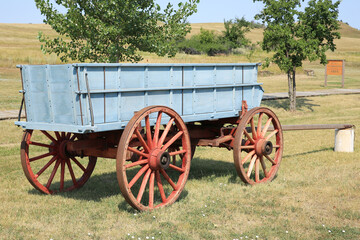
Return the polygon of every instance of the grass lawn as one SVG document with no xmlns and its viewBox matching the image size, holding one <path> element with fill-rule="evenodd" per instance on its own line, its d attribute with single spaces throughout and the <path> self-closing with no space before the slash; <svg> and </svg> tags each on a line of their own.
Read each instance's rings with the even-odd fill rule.
<svg viewBox="0 0 360 240">
<path fill-rule="evenodd" d="M 242 183 L 235 170 L 231 151 L 214 148 L 198 148 L 192 161 L 190 173 L 185 189 L 178 200 L 170 207 L 140 213 L 132 209 L 122 196 L 117 182 L 115 160 L 100 158 L 90 179 L 80 190 L 50 196 L 41 194 L 31 186 L 24 175 L 20 161 L 20 142 L 22 130 L 14 125 L 13 121 L 0 121 L 0 239 L 188 239 L 352 239 L 360 239 L 360 145 L 356 138 L 354 153 L 334 153 L 334 130 L 284 132 L 284 153 L 279 172 L 272 183 L 253 186 L 247 186 Z M 12 24 L 0 24 L 0 110 L 18 109 L 21 99 L 21 80 L 16 64 L 51 64 L 60 63 L 58 57 L 42 55 L 36 36 L 39 30 L 52 34 L 46 25 Z M 262 106 L 271 108 L 278 116 L 282 124 L 300 124 L 349 123 L 357 126 L 356 137 L 360 135 L 360 95 L 339 95 L 298 99 L 298 111 L 294 113 L 287 112 L 288 100 L 263 101 Z M 342 24 L 343 38 L 338 41 L 338 51 L 329 54 L 328 59 L 346 59 L 345 88 L 360 88 L 360 32 Z M 236 55 L 209 57 L 179 54 L 173 59 L 161 58 L 145 53 L 143 62 L 187 63 L 202 62 L 260 62 L 268 55 L 258 49 L 250 59 L 244 55 Z M 305 62 L 302 69 L 298 69 L 297 82 L 298 91 L 324 89 L 324 66 L 314 63 Z M 263 82 L 266 92 L 287 92 L 287 79 L 274 65 L 266 69 L 274 75 L 259 78 L 257 82 Z M 222 24 L 193 24 L 194 34 L 202 27 L 222 32 Z M 341 78 L 329 77 L 328 89 L 341 87 Z M 261 40 L 261 30 L 253 30 L 248 36 L 254 41 Z M 303 69 L 313 69 L 316 76 L 305 76 Z"/>
<path fill-rule="evenodd" d="M 115 170 L 115 160 L 99 159 L 93 175 L 83 188 L 75 191 L 51 196 L 40 194 L 29 184 L 22 171 L 19 153 L 21 130 L 13 125 L 13 121 L 1 121 L 0 152 L 1 156 L 0 167 L 0 204 L 0 235 L 2 239 L 125 239 L 153 237 L 157 239 L 231 239 L 243 237 L 265 239 L 360 239 L 360 184 L 359 141 L 356 142 L 354 153 L 333 153 L 334 130 L 284 132 L 285 146 L 283 160 L 277 176 L 273 182 L 252 187 L 244 185 L 236 173 L 233 163 L 232 152 L 215 148 L 198 148 L 192 161 L 190 175 L 184 191 L 176 203 L 169 207 L 149 212 L 139 213 L 132 209 L 123 198 L 118 187 Z M 299 99 L 299 112 L 293 114 L 283 110 L 287 103 L 283 101 L 263 101 L 263 106 L 269 107 L 275 111 L 283 124 L 349 123 L 360 126 L 359 95 L 347 95 L 306 98 Z M 357 137 L 360 132 L 356 130 Z"/>
</svg>

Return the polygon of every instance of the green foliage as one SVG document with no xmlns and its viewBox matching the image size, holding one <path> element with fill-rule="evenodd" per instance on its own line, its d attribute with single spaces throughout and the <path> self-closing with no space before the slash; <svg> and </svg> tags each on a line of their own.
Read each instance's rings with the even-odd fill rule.
<svg viewBox="0 0 360 240">
<path fill-rule="evenodd" d="M 243 47 L 247 47 L 250 45 L 251 41 L 245 37 L 245 34 L 251 30 L 253 23 L 246 21 L 244 17 L 239 19 L 224 21 L 225 32 L 223 30 L 222 35 L 218 35 L 213 31 L 208 30 L 201 28 L 200 30 L 200 34 L 192 36 L 190 39 L 182 41 L 178 43 L 179 50 L 184 52 L 188 54 L 198 54 L 205 53 L 210 56 L 213 56 L 220 53 L 229 53 L 233 49 Z"/>
<path fill-rule="evenodd" d="M 213 56 L 219 53 L 227 53 L 231 47 L 227 44 L 223 44 L 221 37 L 217 36 L 214 31 L 212 31 L 201 28 L 200 30 L 200 34 L 192 36 L 190 39 L 182 41 L 178 43 L 179 50 L 189 54 L 199 54 L 204 53 L 210 56 Z"/>
<path fill-rule="evenodd" d="M 268 66 L 270 62 L 276 63 L 280 69 L 286 72 L 293 70 L 296 67 L 302 67 L 302 61 L 307 59 L 311 61 L 320 59 L 322 64 L 326 64 L 326 57 L 325 52 L 329 49 L 333 51 L 335 50 L 334 40 L 340 38 L 340 34 L 334 31 L 339 30 L 339 24 L 337 20 L 338 16 L 338 6 L 341 1 L 337 1 L 333 4 L 331 0 L 310 0 L 308 5 L 303 13 L 299 9 L 303 0 L 253 0 L 263 2 L 265 7 L 260 14 L 256 15 L 256 19 L 261 20 L 266 24 L 262 46 L 263 50 L 270 52 L 275 52 L 272 58 L 267 59 L 266 65 Z"/>
<path fill-rule="evenodd" d="M 39 39 L 43 44 L 42 49 L 44 53 L 55 53 L 60 56 L 62 61 L 73 60 L 97 62 L 113 62 L 126 61 L 137 62 L 143 58 L 136 52 L 141 51 L 155 53 L 160 56 L 167 55 L 171 57 L 175 55 L 177 50 L 175 43 L 184 38 L 186 34 L 191 30 L 186 18 L 195 13 L 197 4 L 200 0 L 189 0 L 185 3 L 179 3 L 176 11 L 170 2 L 162 12 L 159 5 L 152 0 L 91 0 L 87 1 L 79 0 L 56 0 L 56 4 L 65 8 L 66 10 L 64 14 L 59 12 L 56 7 L 48 0 L 35 0 L 37 7 L 45 17 L 44 22 L 50 25 L 60 36 L 56 38 L 52 39 L 40 32 Z"/>
<path fill-rule="evenodd" d="M 265 67 L 269 66 L 270 62 L 277 64 L 281 70 L 287 72 L 288 76 L 288 80 L 290 104 L 290 111 L 296 111 L 296 83 L 295 79 L 297 67 L 301 67 L 304 60 L 314 61 L 319 59 L 322 64 L 326 64 L 326 50 L 334 51 L 336 49 L 334 40 L 340 38 L 340 34 L 335 31 L 339 29 L 338 16 L 338 7 L 341 1 L 332 2 L 332 0 L 310 0 L 304 11 L 300 10 L 301 4 L 305 0 L 254 0 L 254 2 L 258 1 L 263 2 L 265 6 L 261 13 L 254 17 L 258 20 L 262 20 L 266 26 L 264 33 L 262 46 L 263 50 L 274 53 L 272 57 L 266 59 Z"/>
<path fill-rule="evenodd" d="M 245 37 L 245 34 L 250 31 L 251 26 L 250 22 L 246 21 L 244 17 L 240 18 L 242 19 L 236 18 L 234 19 L 236 20 L 232 20 L 224 21 L 225 32 L 224 30 L 223 33 L 223 38 L 224 42 L 229 42 L 231 47 L 231 48 L 235 48 L 244 46 L 248 46 L 250 44 L 250 40 Z"/>
</svg>

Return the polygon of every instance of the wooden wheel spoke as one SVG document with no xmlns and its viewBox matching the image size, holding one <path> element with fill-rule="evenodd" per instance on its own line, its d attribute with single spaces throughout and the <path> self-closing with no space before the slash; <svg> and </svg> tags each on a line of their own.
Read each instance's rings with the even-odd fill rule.
<svg viewBox="0 0 360 240">
<path fill-rule="evenodd" d="M 159 171 L 156 171 L 155 175 L 156 179 L 160 194 L 161 198 L 163 203 L 165 203 L 167 199 L 166 198 L 166 197 L 163 187 L 160 174 Z"/>
<path fill-rule="evenodd" d="M 255 144 L 255 141 L 254 140 L 246 130 L 245 128 L 244 133 L 249 141 L 253 144 Z"/>
<path fill-rule="evenodd" d="M 62 160 L 61 163 L 61 167 L 60 182 L 60 191 L 63 191 L 64 186 L 65 170 L 65 161 Z"/>
<path fill-rule="evenodd" d="M 259 170 L 259 159 L 256 159 L 255 164 L 255 181 L 258 182 L 260 181 Z"/>
<path fill-rule="evenodd" d="M 273 145 L 274 148 L 280 148 L 280 145 Z"/>
<path fill-rule="evenodd" d="M 279 131 L 280 130 L 276 129 L 272 132 L 265 138 L 267 142 L 272 136 L 273 136 L 279 132 Z"/>
<path fill-rule="evenodd" d="M 277 165 L 276 164 L 273 159 L 269 156 L 268 155 L 264 155 L 273 165 Z"/>
<path fill-rule="evenodd" d="M 142 181 L 139 192 L 138 191 L 137 201 L 140 203 L 146 187 L 148 181 L 152 170 L 149 168 L 146 173 Z"/>
<path fill-rule="evenodd" d="M 84 172 L 87 170 L 85 168 L 76 158 L 72 157 L 71 156 L 71 160 L 74 161 L 77 166 Z"/>
<path fill-rule="evenodd" d="M 61 138 L 60 133 L 56 131 L 55 133 L 57 140 L 61 140 Z"/>
<path fill-rule="evenodd" d="M 149 165 L 146 165 L 142 168 L 138 171 L 138 172 L 133 178 L 128 185 L 128 188 L 131 189 L 131 188 L 144 173 L 149 169 Z"/>
<path fill-rule="evenodd" d="M 130 147 L 128 147 L 128 150 L 132 152 L 138 154 L 136 155 L 142 156 L 146 158 L 150 157 L 149 156 L 149 154 L 147 154 L 134 148 Z"/>
<path fill-rule="evenodd" d="M 264 126 L 264 127 L 261 134 L 262 137 L 265 137 L 266 133 L 267 132 L 272 121 L 272 118 L 269 118 Z"/>
<path fill-rule="evenodd" d="M 52 145 L 50 145 L 37 142 L 30 141 L 29 144 L 32 145 L 43 147 L 48 148 L 52 148 L 53 150 L 54 146 Z"/>
<path fill-rule="evenodd" d="M 243 146 L 239 147 L 243 150 L 244 149 L 255 149 L 255 145 L 245 145 L 247 146 Z"/>
<path fill-rule="evenodd" d="M 175 184 L 168 175 L 163 169 L 160 169 L 160 172 L 167 181 L 172 187 L 175 191 L 176 190 L 176 186 Z"/>
<path fill-rule="evenodd" d="M 29 162 L 31 162 L 44 158 L 55 154 L 55 152 L 48 152 L 50 153 L 43 154 L 29 159 Z"/>
<path fill-rule="evenodd" d="M 167 136 L 170 129 L 175 119 L 173 118 L 171 118 L 169 122 L 167 124 L 164 131 L 163 132 L 161 137 L 159 141 L 157 146 L 160 148 L 163 144 L 166 137 Z"/>
<path fill-rule="evenodd" d="M 24 172 L 29 182 L 38 190 L 46 194 L 52 194 L 61 191 L 71 191 L 84 185 L 90 177 L 96 164 L 96 157 L 89 157 L 88 161 L 83 160 L 81 163 L 74 157 L 67 157 L 60 153 L 64 144 L 71 139 L 75 139 L 79 135 L 66 132 L 49 132 L 42 130 L 25 130 L 21 146 L 21 160 Z M 80 180 L 77 182 L 71 162 L 74 161 L 83 172 L 78 176 Z M 37 150 L 42 150 L 44 151 L 37 156 L 33 156 L 29 153 Z M 55 177 L 59 184 L 53 184 Z M 88 139 L 85 135 L 80 139 Z M 35 140 L 39 137 L 43 140 Z M 72 180 L 73 184 L 71 184 L 70 175 Z M 68 185 L 66 180 L 70 180 Z"/>
<path fill-rule="evenodd" d="M 264 113 L 261 112 L 259 115 L 258 123 L 257 130 L 257 137 L 260 137 L 261 136 L 261 132 L 262 126 L 261 128 L 262 124 L 262 118 Z"/>
<path fill-rule="evenodd" d="M 169 141 L 160 149 L 164 151 L 170 147 L 179 137 L 183 135 L 183 131 L 179 131 L 176 135 L 169 140 Z"/>
<path fill-rule="evenodd" d="M 162 112 L 160 110 L 158 113 L 157 120 L 156 122 L 154 135 L 153 140 L 154 146 L 157 146 L 158 145 L 159 137 L 160 128 L 162 116 Z"/>
<path fill-rule="evenodd" d="M 153 144 L 152 142 L 152 138 L 151 133 L 150 122 L 148 114 L 145 118 L 146 133 L 147 141 L 148 144 L 151 149 Z"/>
<path fill-rule="evenodd" d="M 248 177 L 250 177 L 252 171 L 256 160 L 257 159 L 257 155 L 255 154 L 251 160 L 249 166 L 247 174 Z"/>
<path fill-rule="evenodd" d="M 173 169 L 182 173 L 186 172 L 185 171 L 185 170 L 176 166 L 172 164 L 169 164 L 169 167 Z"/>
<path fill-rule="evenodd" d="M 49 189 L 54 178 L 58 168 L 61 162 L 61 159 L 57 159 L 57 161 L 51 174 L 49 179 L 48 180 L 47 185 L 46 183 L 46 188 L 48 188 Z"/>
<path fill-rule="evenodd" d="M 46 165 L 45 164 L 43 168 L 39 170 L 39 171 L 35 176 L 35 178 L 37 178 L 50 166 L 53 162 L 57 160 L 58 156 L 56 155 L 57 156 L 53 156 L 53 157 Z"/>
<path fill-rule="evenodd" d="M 74 134 L 69 140 L 70 141 L 74 141 L 77 136 L 77 135 Z"/>
<path fill-rule="evenodd" d="M 153 208 L 154 202 L 154 187 L 155 177 L 155 173 L 153 172 L 152 171 L 150 175 L 149 188 L 149 207 L 152 208 Z"/>
<path fill-rule="evenodd" d="M 48 137 L 51 141 L 55 143 L 56 142 L 58 141 L 54 139 L 49 133 L 45 131 L 41 131 L 44 135 Z"/>
<path fill-rule="evenodd" d="M 186 153 L 188 151 L 184 150 L 178 150 L 180 151 L 169 152 L 170 156 L 173 156 Z"/>
<path fill-rule="evenodd" d="M 137 128 L 135 129 L 135 133 L 141 144 L 144 148 L 147 153 L 150 153 L 150 149 L 149 147 L 142 136 Z"/>
<path fill-rule="evenodd" d="M 267 178 L 269 175 L 266 169 L 266 165 L 262 156 L 260 159 L 260 161 L 265 177 Z"/>
<path fill-rule="evenodd" d="M 253 139 L 256 140 L 257 138 L 257 136 L 255 126 L 254 119 L 252 116 L 251 121 L 251 127 Z"/>
<path fill-rule="evenodd" d="M 250 152 L 242 159 L 241 163 L 242 165 L 255 154 L 255 150 L 254 150 Z"/>
<path fill-rule="evenodd" d="M 69 170 L 70 176 L 71 174 L 72 181 L 75 187 L 77 184 L 77 183 L 75 175 L 73 171 L 71 163 L 69 159 L 67 159 L 66 162 L 67 165 Z"/>
<path fill-rule="evenodd" d="M 148 159 L 143 159 L 145 160 L 139 160 L 135 162 L 125 165 L 125 167 L 126 169 L 134 167 L 139 165 L 146 164 L 149 162 Z"/>
</svg>

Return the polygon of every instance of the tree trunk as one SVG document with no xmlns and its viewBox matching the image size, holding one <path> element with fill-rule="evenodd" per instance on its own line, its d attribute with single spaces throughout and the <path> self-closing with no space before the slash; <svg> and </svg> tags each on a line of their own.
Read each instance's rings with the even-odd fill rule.
<svg viewBox="0 0 360 240">
<path fill-rule="evenodd" d="M 288 92 L 290 103 L 290 111 L 292 112 L 296 111 L 296 83 L 295 79 L 296 73 L 296 69 L 294 66 L 293 70 L 289 70 L 287 74 L 288 74 Z"/>
</svg>

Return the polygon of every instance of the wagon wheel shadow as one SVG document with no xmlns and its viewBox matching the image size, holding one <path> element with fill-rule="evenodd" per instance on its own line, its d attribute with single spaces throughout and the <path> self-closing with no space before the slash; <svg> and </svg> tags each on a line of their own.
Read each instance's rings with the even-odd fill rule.
<svg viewBox="0 0 360 240">
<path fill-rule="evenodd" d="M 103 199 L 118 195 L 121 196 L 121 201 L 119 205 L 119 210 L 134 211 L 132 209 L 121 195 L 117 179 L 116 172 L 112 172 L 96 174 L 96 167 L 93 174 L 85 185 L 79 189 L 73 191 L 56 193 L 56 195 L 66 198 L 99 202 Z M 194 157 L 192 161 L 188 181 L 194 180 L 207 179 L 211 182 L 216 178 L 221 177 L 228 177 L 228 182 L 233 182 L 242 183 L 238 176 L 232 162 L 226 162 L 203 158 Z M 177 201 L 187 198 L 188 193 L 185 188 L 177 200 Z M 30 194 L 39 195 L 44 195 L 33 188 L 29 192 Z M 54 187 L 59 187 L 60 182 L 53 182 Z"/>
</svg>

